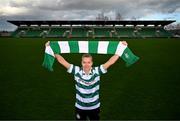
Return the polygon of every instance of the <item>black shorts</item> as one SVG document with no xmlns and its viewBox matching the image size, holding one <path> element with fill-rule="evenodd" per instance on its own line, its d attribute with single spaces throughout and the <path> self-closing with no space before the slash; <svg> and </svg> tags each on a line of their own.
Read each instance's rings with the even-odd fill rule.
<svg viewBox="0 0 180 121">
<path fill-rule="evenodd" d="M 100 118 L 99 113 L 100 115 L 100 108 L 95 109 L 91 110 L 83 110 L 76 108 L 75 110 L 75 114 L 76 120 L 88 120 L 86 119 L 93 120 L 99 120 Z"/>
</svg>

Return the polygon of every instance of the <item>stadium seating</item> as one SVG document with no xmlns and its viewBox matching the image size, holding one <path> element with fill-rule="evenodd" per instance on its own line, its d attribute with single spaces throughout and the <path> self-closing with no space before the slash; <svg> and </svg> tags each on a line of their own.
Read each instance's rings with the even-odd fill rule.
<svg viewBox="0 0 180 121">
<path fill-rule="evenodd" d="M 87 37 L 88 35 L 88 30 L 90 30 L 90 29 L 83 27 L 74 27 L 73 29 L 72 27 L 71 37 Z"/>
<path fill-rule="evenodd" d="M 23 33 L 24 35 L 27 30 L 27 28 L 22 28 L 20 27 L 16 29 L 11 35 L 13 37 L 22 37 Z"/>
<path fill-rule="evenodd" d="M 98 37 L 104 38 L 102 37 L 107 38 L 111 37 L 120 38 L 127 37 L 125 38 L 141 37 L 139 38 L 154 37 L 172 37 L 173 35 L 165 30 L 164 28 L 148 27 L 134 28 L 136 27 L 104 27 L 100 26 L 94 27 L 85 27 L 82 26 L 78 27 L 44 27 L 46 28 L 41 27 L 37 28 L 38 27 L 32 28 L 33 27 L 29 28 L 30 27 L 24 28 L 20 27 L 15 30 L 12 34 L 11 36 L 16 37 L 54 37 L 71 38 L 75 37 L 90 38 L 100 38 Z"/>
<path fill-rule="evenodd" d="M 94 36 L 97 37 L 110 37 L 110 34 L 113 29 L 114 28 L 104 27 L 97 27 L 99 28 L 96 27 L 92 29 L 94 30 Z"/>
<path fill-rule="evenodd" d="M 120 28 L 116 28 L 116 31 L 119 37 L 135 37 L 133 36 L 134 30 L 134 28 L 132 27 L 122 27 Z"/>
<path fill-rule="evenodd" d="M 52 27 L 54 28 L 50 28 L 50 30 L 47 36 L 50 37 L 68 37 L 70 33 L 70 28 L 58 27 L 59 28 Z"/>
<path fill-rule="evenodd" d="M 31 28 L 27 30 L 25 36 L 26 37 L 40 37 L 40 33 L 42 33 L 42 30 L 40 29 L 35 28 Z"/>
<path fill-rule="evenodd" d="M 158 31 L 158 36 L 161 37 L 172 37 L 172 34 L 171 33 L 166 31 L 165 29 L 161 28 L 159 29 L 158 29 L 157 33 Z"/>
<path fill-rule="evenodd" d="M 142 37 L 156 37 L 156 28 L 146 27 L 141 28 L 139 31 L 138 31 Z"/>
</svg>

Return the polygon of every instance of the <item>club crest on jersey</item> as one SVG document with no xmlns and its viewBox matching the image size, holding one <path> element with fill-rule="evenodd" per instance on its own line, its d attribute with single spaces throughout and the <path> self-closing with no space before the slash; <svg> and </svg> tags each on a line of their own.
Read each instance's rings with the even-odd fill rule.
<svg viewBox="0 0 180 121">
<path fill-rule="evenodd" d="M 88 86 L 92 84 L 94 81 L 88 82 L 84 80 L 80 79 L 78 79 L 78 82 L 84 83 L 83 84 Z"/>
</svg>

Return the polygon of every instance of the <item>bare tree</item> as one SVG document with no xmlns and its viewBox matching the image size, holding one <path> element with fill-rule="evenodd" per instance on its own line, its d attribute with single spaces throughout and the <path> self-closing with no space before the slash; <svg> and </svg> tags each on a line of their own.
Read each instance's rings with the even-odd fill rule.
<svg viewBox="0 0 180 121">
<path fill-rule="evenodd" d="M 130 19 L 136 21 L 138 19 L 134 16 Z"/>
<path fill-rule="evenodd" d="M 101 14 L 100 12 L 96 18 L 96 20 L 105 20 L 105 21 L 109 20 L 109 17 L 104 15 L 104 12 L 101 12 Z"/>
<path fill-rule="evenodd" d="M 117 21 L 122 20 L 123 20 L 123 18 L 121 14 L 119 13 L 121 12 L 116 12 L 116 16 L 115 20 L 119 20 Z"/>
</svg>

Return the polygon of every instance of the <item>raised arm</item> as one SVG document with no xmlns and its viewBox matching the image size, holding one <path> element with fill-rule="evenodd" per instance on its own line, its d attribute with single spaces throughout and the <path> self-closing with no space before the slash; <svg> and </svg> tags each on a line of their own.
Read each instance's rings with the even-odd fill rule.
<svg viewBox="0 0 180 121">
<path fill-rule="evenodd" d="M 113 55 L 107 62 L 103 64 L 104 69 L 106 69 L 106 70 L 112 65 L 119 59 L 119 55 Z M 127 45 L 128 45 L 126 41 L 122 41 L 122 44 Z"/>
<path fill-rule="evenodd" d="M 113 55 L 107 62 L 103 64 L 104 69 L 106 69 L 106 70 L 118 60 L 119 56 L 120 55 Z"/>
<path fill-rule="evenodd" d="M 63 65 L 65 68 L 69 69 L 70 67 L 70 63 L 67 62 L 61 55 L 57 54 L 55 54 L 55 57 L 59 63 Z M 49 46 L 50 42 L 49 41 L 45 43 L 45 46 Z"/>
<path fill-rule="evenodd" d="M 61 55 L 57 54 L 55 54 L 55 56 L 58 62 L 64 66 L 65 68 L 69 69 L 70 67 L 70 63 L 67 62 Z"/>
</svg>

